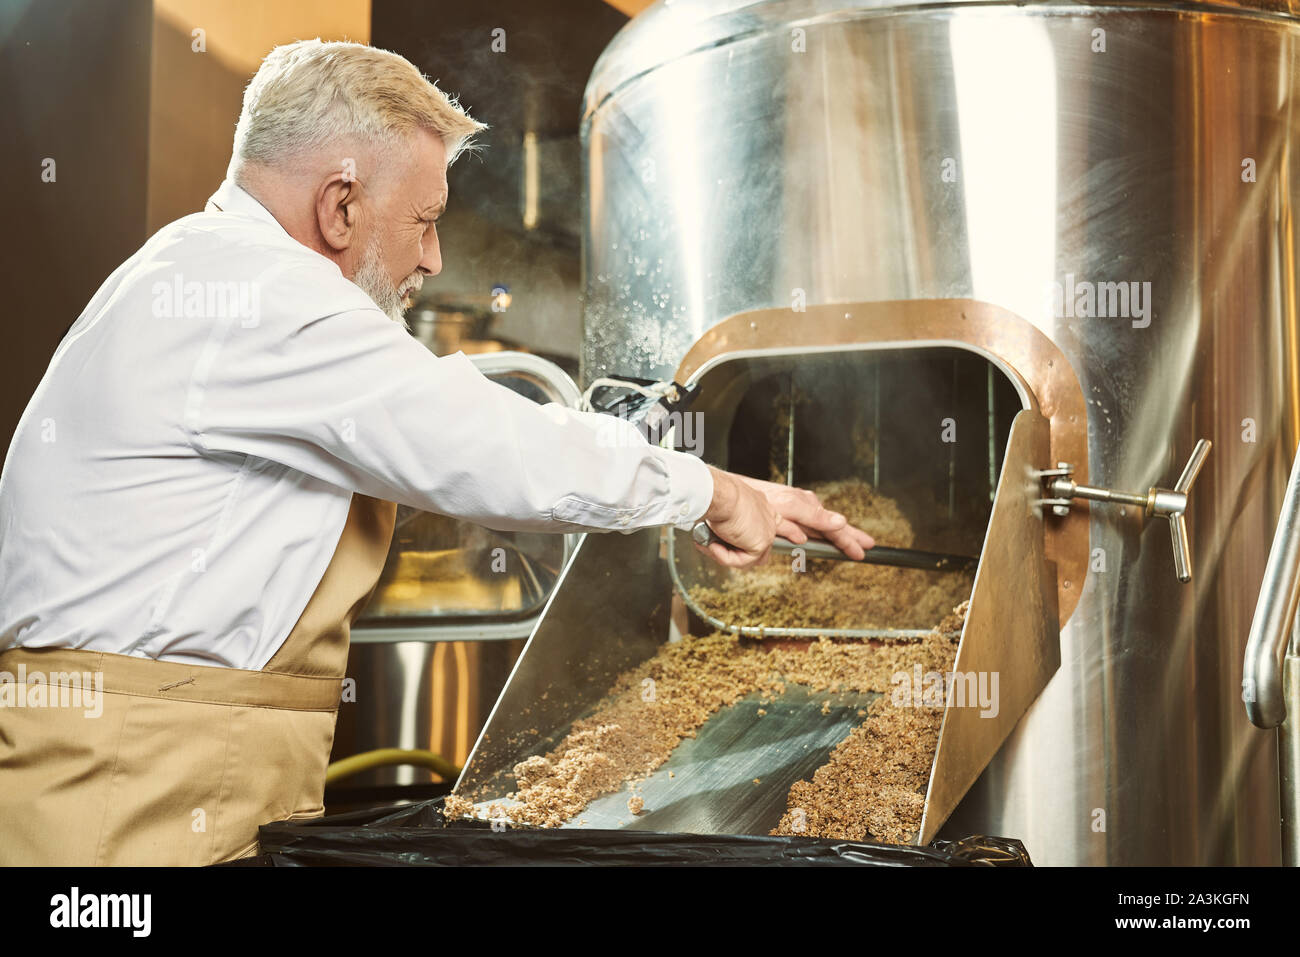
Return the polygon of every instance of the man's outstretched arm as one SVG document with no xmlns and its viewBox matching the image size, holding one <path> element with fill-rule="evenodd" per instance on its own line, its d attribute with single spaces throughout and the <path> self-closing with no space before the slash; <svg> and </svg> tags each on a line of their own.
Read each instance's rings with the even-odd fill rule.
<svg viewBox="0 0 1300 957">
<path fill-rule="evenodd" d="M 194 446 L 202 450 L 252 455 L 283 464 L 345 488 L 504 530 L 629 530 L 667 524 L 686 529 L 703 517 L 731 547 L 711 546 L 710 555 L 724 564 L 741 568 L 765 559 L 776 533 L 803 542 L 809 534 L 829 539 L 856 558 L 871 539 L 823 508 L 812 493 L 740 477 L 709 467 L 693 456 L 648 444 L 632 424 L 606 415 L 537 404 L 484 377 L 464 355 L 437 357 L 376 309 L 359 308 L 304 322 L 276 316 L 273 307 L 253 329 L 234 323 L 194 375 L 186 421 Z"/>
</svg>

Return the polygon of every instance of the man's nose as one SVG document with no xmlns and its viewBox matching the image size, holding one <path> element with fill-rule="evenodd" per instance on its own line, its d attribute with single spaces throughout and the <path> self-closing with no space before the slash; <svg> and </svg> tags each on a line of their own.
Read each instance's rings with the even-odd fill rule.
<svg viewBox="0 0 1300 957">
<path fill-rule="evenodd" d="M 441 272 L 442 264 L 439 242 L 436 237 L 425 244 L 423 256 L 418 265 L 419 271 L 427 276 L 436 276 Z"/>
</svg>

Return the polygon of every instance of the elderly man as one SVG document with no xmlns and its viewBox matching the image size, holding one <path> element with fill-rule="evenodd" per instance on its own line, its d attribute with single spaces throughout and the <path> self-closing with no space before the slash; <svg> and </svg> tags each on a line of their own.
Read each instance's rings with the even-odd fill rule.
<svg viewBox="0 0 1300 957">
<path fill-rule="evenodd" d="M 228 175 L 203 211 L 163 228 L 106 280 L 59 346 L 17 429 L 0 478 L 0 677 L 17 676 L 0 708 L 0 864 L 207 864 L 255 853 L 259 823 L 319 815 L 352 619 L 375 584 L 390 542 L 397 502 L 502 529 L 619 530 L 706 520 L 729 546 L 710 545 L 713 558 L 738 568 L 764 560 L 776 535 L 826 537 L 855 558 L 872 540 L 804 491 L 744 479 L 642 441 L 627 422 L 628 441 L 609 442 L 606 418 L 527 401 L 482 377 L 462 354 L 435 358 L 403 328 L 403 304 L 441 265 L 436 223 L 448 202 L 447 167 L 482 127 L 402 57 L 361 45 L 307 41 L 272 50 L 246 90 Z M 75 676 L 96 702 L 65 700 Z"/>
</svg>

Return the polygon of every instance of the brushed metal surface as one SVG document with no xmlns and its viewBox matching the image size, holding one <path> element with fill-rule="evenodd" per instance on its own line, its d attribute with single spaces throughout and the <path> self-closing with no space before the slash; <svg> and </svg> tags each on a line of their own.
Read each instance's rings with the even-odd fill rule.
<svg viewBox="0 0 1300 957">
<path fill-rule="evenodd" d="M 1274 734 L 1252 728 L 1240 703 L 1243 649 L 1300 427 L 1300 216 L 1296 216 L 1300 28 L 1294 4 L 955 4 L 906 6 L 858 0 L 660 3 L 627 25 L 599 61 L 589 85 L 583 131 L 587 194 L 584 252 L 584 380 L 609 372 L 666 378 L 696 342 L 737 312 L 759 310 L 798 333 L 814 308 L 887 300 L 980 300 L 1024 318 L 1066 358 L 1086 400 L 1087 483 L 1108 488 L 1143 488 L 1170 481 L 1201 436 L 1215 444 L 1189 509 L 1194 580 L 1178 585 L 1166 538 L 1101 505 L 1089 510 L 1086 565 L 1064 577 L 1078 596 L 1061 631 L 1062 666 L 952 817 L 944 834 L 988 833 L 1021 838 L 1035 861 L 1048 864 L 1279 863 L 1278 757 Z M 1053 289 L 1120 281 L 1150 284 L 1144 315 L 1082 316 L 1049 300 Z"/>
</svg>

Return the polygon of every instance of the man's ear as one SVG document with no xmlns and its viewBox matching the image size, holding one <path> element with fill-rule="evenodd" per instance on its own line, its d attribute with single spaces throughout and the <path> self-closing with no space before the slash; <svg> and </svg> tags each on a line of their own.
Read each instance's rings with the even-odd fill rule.
<svg viewBox="0 0 1300 957">
<path fill-rule="evenodd" d="M 342 171 L 337 171 L 321 184 L 316 195 L 315 210 L 318 228 L 326 245 L 332 249 L 339 252 L 347 249 L 355 243 L 358 235 L 358 211 L 357 204 L 360 192 L 358 182 Z"/>
</svg>

